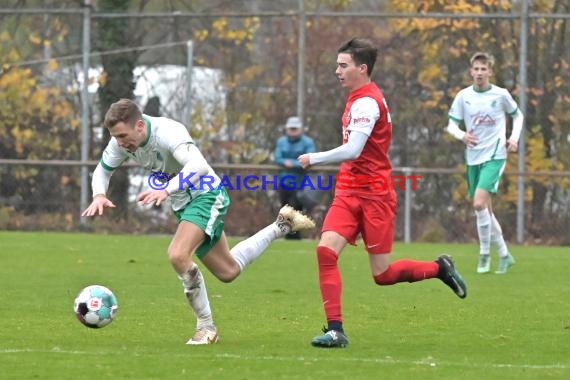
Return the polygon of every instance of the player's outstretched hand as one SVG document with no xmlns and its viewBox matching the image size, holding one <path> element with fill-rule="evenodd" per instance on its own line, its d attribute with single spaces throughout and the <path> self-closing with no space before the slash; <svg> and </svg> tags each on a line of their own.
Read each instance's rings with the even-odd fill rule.
<svg viewBox="0 0 570 380">
<path fill-rule="evenodd" d="M 141 193 L 137 196 L 136 201 L 140 202 L 143 204 L 154 204 L 158 207 L 169 195 L 167 191 L 163 189 L 159 189 L 157 190 L 148 190 Z"/>
<path fill-rule="evenodd" d="M 510 139 L 508 140 L 507 141 L 507 148 L 508 152 L 517 152 L 518 148 L 518 143 L 516 140 Z"/>
<path fill-rule="evenodd" d="M 478 141 L 474 134 L 473 134 L 470 132 L 466 132 L 463 138 L 464 143 L 469 147 L 472 148 L 478 144 Z"/>
<path fill-rule="evenodd" d="M 309 154 L 301 154 L 297 159 L 301 166 L 305 169 L 309 167 L 310 165 L 310 161 Z"/>
<path fill-rule="evenodd" d="M 82 214 L 81 216 L 87 216 L 102 215 L 105 207 L 115 208 L 116 206 L 107 198 L 103 195 L 96 195 L 92 202 Z"/>
</svg>

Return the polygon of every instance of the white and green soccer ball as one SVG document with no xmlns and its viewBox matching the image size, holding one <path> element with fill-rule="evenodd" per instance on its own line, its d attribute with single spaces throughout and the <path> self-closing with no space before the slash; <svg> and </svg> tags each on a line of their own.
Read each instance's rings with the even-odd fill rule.
<svg viewBox="0 0 570 380">
<path fill-rule="evenodd" d="M 81 290 L 74 303 L 74 311 L 79 321 L 86 326 L 92 328 L 101 328 L 112 322 L 118 311 L 118 305 L 117 298 L 110 289 L 101 285 L 91 285 Z"/>
</svg>

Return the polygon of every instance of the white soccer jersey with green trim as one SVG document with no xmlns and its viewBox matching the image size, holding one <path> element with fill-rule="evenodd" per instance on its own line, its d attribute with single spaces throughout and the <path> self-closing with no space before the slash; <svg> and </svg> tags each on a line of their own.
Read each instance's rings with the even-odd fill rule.
<svg viewBox="0 0 570 380">
<path fill-rule="evenodd" d="M 503 159 L 507 158 L 506 141 L 506 114 L 513 116 L 517 111 L 518 107 L 508 90 L 492 84 L 489 89 L 481 92 L 475 90 L 473 86 L 461 90 L 454 99 L 448 117 L 459 123 L 463 121 L 465 125 L 466 131 L 474 135 L 478 141 L 477 146 L 466 148 L 466 161 L 468 165 L 477 165 L 492 159 Z"/>
<path fill-rule="evenodd" d="M 183 167 L 173 156 L 175 149 L 183 144 L 194 144 L 193 140 L 183 124 L 167 118 L 142 115 L 147 127 L 147 140 L 133 153 L 119 146 L 116 139 L 112 137 L 102 155 L 100 163 L 103 168 L 108 171 L 113 171 L 129 158 L 152 173 L 157 172 L 166 173 L 172 181 L 179 181 L 180 176 L 187 176 L 191 173 L 180 173 Z M 197 185 L 184 191 L 173 192 L 170 196 L 171 206 L 176 211 L 186 206 L 189 202 L 200 194 L 218 186 L 221 181 L 212 168 L 208 164 L 208 173 L 201 177 L 206 179 L 207 185 L 203 186 Z M 203 160 L 201 156 L 196 158 Z"/>
</svg>

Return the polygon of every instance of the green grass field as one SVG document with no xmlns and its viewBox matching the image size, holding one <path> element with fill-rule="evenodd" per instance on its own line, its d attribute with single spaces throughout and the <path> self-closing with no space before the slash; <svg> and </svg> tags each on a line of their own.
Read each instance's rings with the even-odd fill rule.
<svg viewBox="0 0 570 380">
<path fill-rule="evenodd" d="M 165 253 L 170 237 L 0 232 L 0 379 L 207 379 L 493 379 L 570 379 L 570 249 L 561 247 L 510 247 L 518 262 L 507 275 L 475 275 L 476 249 L 475 245 L 431 244 L 395 245 L 394 258 L 434 259 L 442 252 L 451 253 L 468 284 L 469 296 L 462 301 L 438 280 L 384 287 L 375 286 L 370 275 L 367 258 L 362 247 L 346 249 L 340 261 L 343 276 L 345 328 L 351 343 L 347 349 L 324 350 L 311 347 L 308 341 L 319 332 L 324 320 L 318 285 L 314 241 L 277 241 L 232 284 L 223 284 L 204 271 L 214 314 L 222 339 L 217 345 L 193 347 L 184 344 L 193 331 L 196 321 L 186 304 L 180 283 L 170 266 Z M 72 310 L 74 298 L 81 288 L 91 284 L 102 284 L 112 289 L 118 297 L 120 307 L 118 317 L 111 325 L 99 330 L 87 329 L 76 320 Z"/>
</svg>

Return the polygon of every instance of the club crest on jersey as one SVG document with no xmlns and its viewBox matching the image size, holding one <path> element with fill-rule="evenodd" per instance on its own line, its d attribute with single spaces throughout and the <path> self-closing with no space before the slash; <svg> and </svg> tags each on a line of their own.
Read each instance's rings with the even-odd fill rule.
<svg viewBox="0 0 570 380">
<path fill-rule="evenodd" d="M 495 121 L 490 115 L 486 114 L 475 114 L 473 117 L 473 124 L 477 126 L 493 126 L 495 125 Z"/>
</svg>

